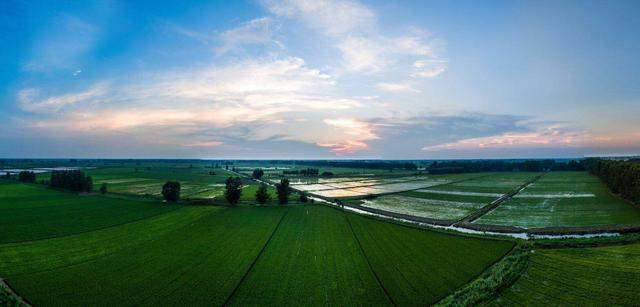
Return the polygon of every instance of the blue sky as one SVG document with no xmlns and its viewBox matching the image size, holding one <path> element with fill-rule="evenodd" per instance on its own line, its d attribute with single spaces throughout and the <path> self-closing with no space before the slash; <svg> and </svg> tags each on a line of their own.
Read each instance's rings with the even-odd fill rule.
<svg viewBox="0 0 640 307">
<path fill-rule="evenodd" d="M 640 25 L 640 4 L 636 1 L 355 1 L 259 0 L 255 1 L 2 1 L 0 10 L 0 157 L 298 158 L 386 158 L 390 159 L 547 157 L 576 157 L 588 155 L 640 154 Z"/>
</svg>

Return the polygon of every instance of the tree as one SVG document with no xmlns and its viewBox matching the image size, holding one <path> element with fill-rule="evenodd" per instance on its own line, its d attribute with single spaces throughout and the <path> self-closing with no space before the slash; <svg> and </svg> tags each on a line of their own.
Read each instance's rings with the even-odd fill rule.
<svg viewBox="0 0 640 307">
<path fill-rule="evenodd" d="M 303 203 L 305 203 L 309 201 L 309 198 L 306 193 L 301 191 L 300 193 L 299 191 L 299 201 Z"/>
<path fill-rule="evenodd" d="M 254 169 L 252 175 L 253 178 L 258 180 L 262 178 L 264 174 L 264 171 L 261 169 Z"/>
<path fill-rule="evenodd" d="M 333 173 L 329 171 L 326 171 L 322 173 L 321 176 L 324 177 L 332 177 L 334 174 Z"/>
<path fill-rule="evenodd" d="M 99 190 L 101 194 L 106 194 L 107 192 L 107 183 L 102 183 L 102 184 Z"/>
<path fill-rule="evenodd" d="M 226 200 L 232 205 L 236 205 L 241 198 L 242 186 L 242 181 L 240 177 L 228 177 L 225 182 L 225 187 L 226 187 L 224 195 Z"/>
<path fill-rule="evenodd" d="M 255 196 L 257 202 L 261 204 L 265 204 L 266 202 L 270 200 L 270 196 L 268 193 L 267 185 L 265 184 L 261 184 L 257 190 Z"/>
<path fill-rule="evenodd" d="M 36 178 L 36 174 L 34 172 L 30 171 L 21 171 L 20 173 L 19 171 L 18 179 L 20 182 L 29 183 L 35 183 Z"/>
<path fill-rule="evenodd" d="M 91 192 L 93 187 L 92 177 L 86 176 L 83 171 L 77 170 L 64 170 L 62 171 L 53 171 L 51 175 L 50 186 L 56 188 L 67 189 L 76 192 Z"/>
<path fill-rule="evenodd" d="M 169 202 L 176 202 L 179 200 L 181 187 L 180 183 L 176 181 L 168 181 L 163 185 L 162 190 L 162 194 L 165 200 Z"/>
<path fill-rule="evenodd" d="M 276 185 L 278 200 L 280 204 L 286 204 L 288 201 L 288 197 L 290 193 L 289 182 L 289 180 L 285 178 L 282 178 L 279 184 L 278 182 Z"/>
</svg>

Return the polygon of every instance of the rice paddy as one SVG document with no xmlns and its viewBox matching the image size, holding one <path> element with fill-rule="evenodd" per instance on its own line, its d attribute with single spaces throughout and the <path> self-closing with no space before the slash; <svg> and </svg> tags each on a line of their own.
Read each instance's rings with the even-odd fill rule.
<svg viewBox="0 0 640 307">
<path fill-rule="evenodd" d="M 607 188 L 595 177 L 584 172 L 553 172 L 547 174 L 511 199 L 503 203 L 493 211 L 485 215 L 475 222 L 479 224 L 514 226 L 529 228 L 554 227 L 575 227 L 625 225 L 638 225 L 640 221 L 640 210 L 629 203 L 611 194 Z"/>
</svg>

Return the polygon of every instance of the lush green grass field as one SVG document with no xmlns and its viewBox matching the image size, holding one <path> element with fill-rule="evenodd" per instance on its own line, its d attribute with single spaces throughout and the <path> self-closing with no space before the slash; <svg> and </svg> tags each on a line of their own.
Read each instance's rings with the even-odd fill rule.
<svg viewBox="0 0 640 307">
<path fill-rule="evenodd" d="M 89 195 L 80 196 L 65 192 L 53 190 L 40 185 L 29 185 L 12 182 L 0 182 L 0 243 L 28 241 L 74 234 L 117 225 L 142 219 L 174 210 L 178 207 L 154 202 L 108 198 L 99 196 Z"/>
<path fill-rule="evenodd" d="M 390 304 L 383 290 L 377 282 L 355 240 L 347 222 L 345 215 L 340 211 L 322 206 L 291 207 L 276 235 L 232 300 L 233 305 L 243 306 L 250 305 L 336 305 L 346 306 Z"/>
<path fill-rule="evenodd" d="M 40 235 L 53 238 L 17 243 L 0 244 L 0 275 L 21 295 L 36 305 L 92 306 L 97 305 L 221 305 L 227 300 L 234 305 L 267 304 L 324 304 L 347 305 L 364 304 L 387 305 L 393 301 L 398 304 L 418 304 L 434 302 L 472 279 L 509 250 L 514 243 L 456 236 L 391 224 L 317 205 L 229 208 L 202 206 L 180 206 L 136 221 L 74 233 L 58 233 L 54 229 L 40 228 Z M 49 197 L 49 193 L 61 193 L 35 186 L 34 198 Z M 102 220 L 118 215 L 117 211 L 102 211 Z M 38 228 L 40 221 L 23 219 L 23 223 Z M 81 199 L 85 197 L 62 193 L 70 198 Z M 46 207 L 64 210 L 63 205 Z M 119 199 L 94 197 L 115 202 Z M 148 202 L 161 208 L 161 203 Z M 5 190 L 2 196 L 13 195 Z"/>
<path fill-rule="evenodd" d="M 284 212 L 283 208 L 250 208 L 220 209 L 205 207 L 179 209 L 184 214 L 189 214 L 191 210 L 208 210 L 206 214 L 188 224 L 166 230 L 148 240 L 144 240 L 115 251 L 111 251 L 100 256 L 52 268 L 46 262 L 34 265 L 18 274 L 7 274 L 6 279 L 18 292 L 36 305 L 92 306 L 97 305 L 221 305 L 243 275 L 266 241 Z M 116 240 L 128 245 L 126 236 Z M 22 259 L 24 266 L 29 265 L 31 259 Z M 101 249 L 101 244 L 91 246 Z M 137 234 L 145 236 L 145 232 Z"/>
<path fill-rule="evenodd" d="M 357 215 L 348 215 L 355 233 L 366 255 L 382 284 L 397 305 L 425 305 L 435 303 L 479 275 L 485 269 L 504 255 L 512 248 L 514 243 L 509 241 L 491 241 L 417 229 L 388 223 Z"/>
<path fill-rule="evenodd" d="M 508 289 L 492 304 L 509 306 L 518 305 L 543 306 L 594 306 L 598 305 L 619 306 L 636 306 L 640 300 L 640 292 L 637 287 L 640 283 L 640 243 L 627 245 L 590 248 L 538 249 L 531 256 L 531 263 L 527 271 L 513 286 Z"/>
<path fill-rule="evenodd" d="M 547 174 L 520 194 L 501 205 L 493 211 L 480 218 L 476 223 L 483 224 L 515 226 L 526 227 L 571 227 L 621 225 L 640 225 L 640 209 L 611 194 L 598 178 L 585 172 L 553 172 Z"/>
</svg>

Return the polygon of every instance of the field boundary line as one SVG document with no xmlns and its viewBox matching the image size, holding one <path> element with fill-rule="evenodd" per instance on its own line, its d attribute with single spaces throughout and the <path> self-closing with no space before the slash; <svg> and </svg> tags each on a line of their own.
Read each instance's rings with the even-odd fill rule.
<svg viewBox="0 0 640 307">
<path fill-rule="evenodd" d="M 222 305 L 223 306 L 229 306 L 230 301 L 236 294 L 240 287 L 244 282 L 250 273 L 253 269 L 257 262 L 261 257 L 280 226 L 285 217 L 289 213 L 289 209 L 287 208 L 284 214 L 283 214 L 265 243 L 260 250 L 258 254 L 250 265 L 249 267 L 235 287 L 231 293 Z"/>
<path fill-rule="evenodd" d="M 33 304 L 23 297 L 18 294 L 7 282 L 4 278 L 0 278 L 0 290 L 3 290 L 7 292 L 10 297 L 16 299 L 20 305 L 21 304 L 28 306 L 33 306 Z"/>
<path fill-rule="evenodd" d="M 523 190 L 543 177 L 547 173 L 542 173 L 527 181 L 513 190 L 501 196 L 493 201 L 487 205 L 479 209 L 464 217 L 458 221 L 453 225 L 459 225 L 462 223 L 470 223 L 476 220 L 489 213 L 506 201 L 512 198 Z"/>
<path fill-rule="evenodd" d="M 353 228 L 350 220 L 347 213 L 343 209 L 344 216 L 347 221 L 350 230 L 353 235 L 358 246 L 363 256 L 375 278 L 383 291 L 393 306 L 397 306 L 397 305 L 386 288 L 382 282 L 380 278 L 374 269 L 366 253 L 363 248 L 361 243 Z"/>
<path fill-rule="evenodd" d="M 454 184 L 467 181 L 486 177 L 491 175 L 480 175 L 482 176 L 473 177 L 447 182 L 440 183 L 432 186 L 415 188 L 400 191 L 379 193 L 375 194 L 364 194 L 359 196 L 341 197 L 334 197 L 334 198 L 322 196 L 313 192 L 321 192 L 326 190 L 306 191 L 300 190 L 296 188 L 290 187 L 294 191 L 307 193 L 315 197 L 329 201 L 332 201 L 336 199 L 354 199 L 358 200 L 366 197 L 370 195 L 378 197 L 397 194 L 429 188 L 437 187 L 449 184 Z M 353 189 L 359 187 L 350 187 L 348 188 L 342 188 L 326 189 L 329 190 L 348 190 Z M 374 186 L 381 186 L 390 184 L 394 183 L 385 184 L 371 185 Z M 412 181 L 422 181 L 420 179 Z"/>
<path fill-rule="evenodd" d="M 433 304 L 432 306 L 438 306 L 443 301 L 452 296 L 457 294 L 468 286 L 482 277 L 488 272 L 493 269 L 496 265 L 515 253 L 517 248 L 521 248 L 519 244 L 514 242 L 513 246 L 503 255 L 491 263 L 481 272 L 475 276 L 471 278 L 468 282 L 463 285 L 459 287 L 454 291 L 443 297 Z M 516 282 L 522 275 L 521 273 L 516 280 L 512 284 L 507 286 L 507 288 Z M 498 294 L 502 291 L 499 291 L 493 294 Z M 526 261 L 529 262 L 529 260 Z"/>
</svg>

